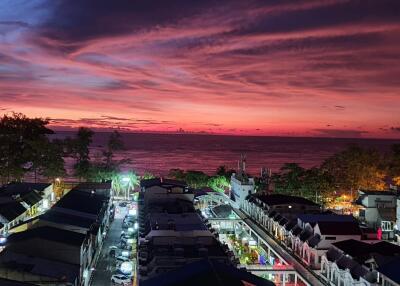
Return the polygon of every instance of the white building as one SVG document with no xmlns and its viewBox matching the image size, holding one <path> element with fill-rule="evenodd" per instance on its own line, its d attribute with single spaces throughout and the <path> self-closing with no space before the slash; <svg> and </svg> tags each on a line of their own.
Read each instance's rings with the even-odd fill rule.
<svg viewBox="0 0 400 286">
<path fill-rule="evenodd" d="M 360 221 L 365 223 L 369 227 L 382 230 L 382 239 L 394 239 L 394 227 L 396 223 L 396 214 L 397 196 L 395 192 L 387 191 L 363 191 L 359 191 L 359 196 L 356 202 L 360 207 L 359 213 L 359 217 Z"/>
<path fill-rule="evenodd" d="M 399 272 L 400 266 L 400 261 L 398 257 L 400 254 L 400 247 L 385 241 L 371 244 L 351 239 L 339 242 L 333 244 L 326 254 L 322 257 L 321 270 L 321 276 L 327 280 L 330 285 L 343 286 L 351 286 L 356 285 L 371 286 L 384 285 L 389 286 L 396 285 L 400 278 Z"/>
<path fill-rule="evenodd" d="M 250 177 L 246 172 L 246 161 L 244 156 L 242 155 L 240 162 L 238 164 L 238 169 L 237 173 L 233 173 L 231 177 L 231 195 L 230 193 L 231 200 L 235 202 L 237 208 L 243 207 L 242 206 L 248 196 L 255 193 L 255 183 L 254 178 Z"/>
</svg>

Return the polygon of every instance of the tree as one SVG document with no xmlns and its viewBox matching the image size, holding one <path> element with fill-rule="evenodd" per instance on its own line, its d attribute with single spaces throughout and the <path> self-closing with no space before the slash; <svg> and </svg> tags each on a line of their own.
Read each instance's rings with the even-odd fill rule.
<svg viewBox="0 0 400 286">
<path fill-rule="evenodd" d="M 168 177 L 178 180 L 186 180 L 186 174 L 184 170 L 177 168 L 173 169 L 170 169 L 168 175 Z"/>
<path fill-rule="evenodd" d="M 296 163 L 285 163 L 280 170 L 279 176 L 274 176 L 274 179 L 278 180 L 276 183 L 283 192 L 288 194 L 295 195 L 302 195 L 299 194 L 301 190 L 302 182 L 305 170 L 300 166 Z"/>
<path fill-rule="evenodd" d="M 207 183 L 208 187 L 209 187 L 215 191 L 219 192 L 224 193 L 226 189 L 227 189 L 230 187 L 230 183 L 229 182 L 226 178 L 225 176 L 212 176 L 211 178 L 210 176 Z"/>
<path fill-rule="evenodd" d="M 333 178 L 329 174 L 325 172 L 321 169 L 314 166 L 313 168 L 305 170 L 302 180 L 301 188 L 300 189 L 303 196 L 315 202 L 320 204 L 324 204 L 332 195 L 334 191 Z"/>
<path fill-rule="evenodd" d="M 94 134 L 94 132 L 88 128 L 80 127 L 77 133 L 76 138 L 67 140 L 69 147 L 70 152 L 76 161 L 74 165 L 75 176 L 76 176 L 81 180 L 82 178 L 87 179 L 90 177 L 91 168 L 90 155 L 90 151 L 89 147 L 92 142 L 92 138 Z"/>
<path fill-rule="evenodd" d="M 48 142 L 46 146 L 46 152 L 43 153 L 42 163 L 40 167 L 40 175 L 52 180 L 53 182 L 56 178 L 65 176 L 66 172 L 65 170 L 64 151 L 63 141 L 56 139 Z"/>
<path fill-rule="evenodd" d="M 400 186 L 400 144 L 394 144 L 391 149 L 391 153 L 388 161 L 388 172 L 391 177 L 396 185 Z"/>
<path fill-rule="evenodd" d="M 356 145 L 352 145 L 346 149 L 332 156 L 323 162 L 321 168 L 331 176 L 334 180 L 335 186 L 341 190 L 350 191 L 353 197 L 353 190 L 364 189 L 368 189 L 383 190 L 385 186 L 384 180 L 385 172 L 382 155 L 377 150 L 373 149 L 364 149 Z"/>
<path fill-rule="evenodd" d="M 155 175 L 147 171 L 141 176 L 141 179 L 147 180 L 145 179 L 151 179 L 155 178 Z"/>
<path fill-rule="evenodd" d="M 185 180 L 190 187 L 195 188 L 199 188 L 206 187 L 208 184 L 208 175 L 201 171 L 198 171 L 191 170 L 187 171 L 185 176 Z"/>
<path fill-rule="evenodd" d="M 107 143 L 107 145 L 106 150 L 103 151 L 104 161 L 104 168 L 109 171 L 114 170 L 119 168 L 119 166 L 118 166 L 120 162 L 116 162 L 113 160 L 115 151 L 123 150 L 124 146 L 121 135 L 118 131 L 113 131 L 115 132 L 112 132 Z"/>
<path fill-rule="evenodd" d="M 228 170 L 226 166 L 224 165 L 222 165 L 217 168 L 216 173 L 217 176 L 223 176 L 229 181 L 230 181 L 232 174 L 235 173 L 235 170 L 231 169 Z"/>
<path fill-rule="evenodd" d="M 47 135 L 55 133 L 47 127 L 49 119 L 39 118 L 29 118 L 20 113 L 12 113 L 12 115 L 5 115 L 0 118 L 0 171 L 1 181 L 4 183 L 14 180 L 21 180 L 28 171 L 38 168 L 38 166 L 45 150 L 40 147 L 48 142 Z"/>
</svg>

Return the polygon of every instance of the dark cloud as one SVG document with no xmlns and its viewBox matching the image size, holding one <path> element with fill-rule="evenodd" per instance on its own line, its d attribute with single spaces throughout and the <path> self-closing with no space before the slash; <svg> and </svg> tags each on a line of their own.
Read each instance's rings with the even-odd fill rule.
<svg viewBox="0 0 400 286">
<path fill-rule="evenodd" d="M 138 1 L 126 0 L 115 1 L 101 0 L 82 0 L 72 3 L 67 0 L 61 0 L 55 5 L 50 2 L 53 7 L 52 16 L 42 27 L 44 35 L 50 37 L 70 42 L 86 40 L 109 35 L 119 35 L 137 31 L 147 30 L 160 26 L 177 24 L 180 20 L 188 18 L 216 7 L 223 5 L 231 1 L 226 1 L 200 0 L 193 1 L 181 0 L 173 0 L 169 1 L 159 0 Z"/>
<path fill-rule="evenodd" d="M 369 131 L 360 130 L 340 129 L 314 129 L 314 131 L 318 132 L 318 135 L 324 136 L 344 138 L 355 138 L 360 137 L 364 134 L 367 134 L 368 132 Z"/>
<path fill-rule="evenodd" d="M 353 23 L 364 23 L 366 22 L 374 24 L 393 22 L 397 23 L 400 12 L 400 2 L 396 0 L 371 0 L 359 1 L 356 0 L 352 1 L 331 1 L 329 5 L 316 5 L 307 9 L 294 9 L 283 11 L 278 10 L 273 13 L 267 13 L 263 16 L 259 16 L 248 24 L 241 27 L 234 32 L 236 34 L 254 34 L 275 33 L 301 31 L 311 29 L 319 29 L 325 27 L 331 27 Z"/>
<path fill-rule="evenodd" d="M 398 127 L 393 127 L 389 128 L 393 131 L 397 131 L 400 132 L 400 126 Z"/>
</svg>

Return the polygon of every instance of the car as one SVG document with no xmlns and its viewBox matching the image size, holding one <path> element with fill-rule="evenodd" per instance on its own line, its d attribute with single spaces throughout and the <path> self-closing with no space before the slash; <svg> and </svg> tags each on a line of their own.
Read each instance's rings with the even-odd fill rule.
<svg viewBox="0 0 400 286">
<path fill-rule="evenodd" d="M 114 274 L 116 275 L 112 275 L 111 280 L 112 283 L 119 285 L 130 285 L 131 283 L 131 278 L 127 276 L 120 274 Z"/>
<path fill-rule="evenodd" d="M 124 262 L 129 262 L 130 260 L 129 258 L 121 255 L 121 256 L 116 257 L 116 259 L 117 265 L 122 264 Z"/>
</svg>

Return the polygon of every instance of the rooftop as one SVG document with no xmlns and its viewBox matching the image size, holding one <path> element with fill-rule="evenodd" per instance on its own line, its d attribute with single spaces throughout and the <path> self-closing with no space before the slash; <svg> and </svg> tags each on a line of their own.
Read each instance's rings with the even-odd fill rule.
<svg viewBox="0 0 400 286">
<path fill-rule="evenodd" d="M 385 191 L 369 190 L 359 190 L 359 193 L 363 195 L 374 195 L 391 196 L 396 196 L 397 194 L 396 192 L 387 190 Z"/>
<path fill-rule="evenodd" d="M 105 197 L 101 195 L 89 193 L 84 191 L 72 190 L 66 194 L 54 207 L 57 208 L 63 208 L 72 210 L 84 213 L 87 213 L 97 215 L 99 214 L 104 205 Z"/>
<path fill-rule="evenodd" d="M 51 209 L 47 211 L 47 212 L 40 216 L 40 219 L 43 220 L 59 224 L 78 226 L 80 227 L 89 229 L 91 226 L 95 221 L 96 220 L 92 219 L 75 215 L 61 212 L 57 212 L 56 210 Z"/>
<path fill-rule="evenodd" d="M 210 259 L 206 259 L 188 264 L 179 269 L 162 274 L 156 277 L 142 282 L 141 285 L 146 286 L 186 286 L 184 285 L 199 286 L 207 285 L 220 286 L 226 285 L 235 286 L 251 285 L 266 286 L 273 286 L 273 283 L 260 277 L 254 275 L 246 271 L 238 269 L 232 266 L 226 265 Z"/>
<path fill-rule="evenodd" d="M 325 222 L 356 222 L 357 220 L 351 215 L 340 215 L 328 213 L 326 214 L 302 214 L 298 215 L 298 219 L 304 223 L 315 223 L 324 221 Z"/>
<path fill-rule="evenodd" d="M 104 190 L 111 189 L 112 187 L 112 181 L 108 181 L 106 182 L 86 182 L 80 183 L 73 189 L 80 190 Z"/>
<path fill-rule="evenodd" d="M 184 231 L 203 230 L 207 230 L 207 229 L 203 222 L 197 213 L 185 213 L 173 214 L 157 213 L 153 213 L 150 218 L 151 228 L 154 229 L 161 230 L 172 229 L 172 228 L 176 231 Z"/>
<path fill-rule="evenodd" d="M 10 268 L 14 270 L 17 270 L 31 273 L 35 275 L 50 277 L 57 280 L 62 281 L 67 281 L 72 283 L 79 277 L 79 273 L 80 265 L 71 264 L 37 257 L 34 257 L 10 251 L 6 248 L 0 255 L 0 264 L 2 268 Z M 0 281 L 0 285 L 4 285 L 1 280 Z"/>
<path fill-rule="evenodd" d="M 187 184 L 183 181 L 169 179 L 159 178 L 153 178 L 151 179 L 141 180 L 140 183 L 140 187 L 148 188 L 149 187 L 155 186 L 159 186 L 167 188 L 174 187 L 183 187 L 183 188 L 187 187 Z"/>
<path fill-rule="evenodd" d="M 15 242 L 37 238 L 45 240 L 58 242 L 60 243 L 78 246 L 81 246 L 84 241 L 86 236 L 82 234 L 53 227 L 45 226 L 41 227 L 33 228 L 25 231 L 12 234 L 8 238 L 8 244 L 11 244 Z"/>
<path fill-rule="evenodd" d="M 270 206 L 279 205 L 297 204 L 300 205 L 317 206 L 319 205 L 309 200 L 302 197 L 293 196 L 278 194 L 273 194 L 267 195 L 263 194 L 265 195 L 251 195 L 260 200 L 264 203 Z"/>
<path fill-rule="evenodd" d="M 5 286 L 35 286 L 34 284 L 23 282 L 12 280 L 6 279 L 4 278 L 0 278 L 0 285 Z"/>
<path fill-rule="evenodd" d="M 9 222 L 12 221 L 21 215 L 26 211 L 26 208 L 19 202 L 16 201 L 12 202 L 4 204 L 0 204 L 0 215 L 9 221 Z"/>
<path fill-rule="evenodd" d="M 322 221 L 317 223 L 318 226 L 322 235 L 361 235 L 361 231 L 359 226 L 357 222 L 340 222 L 340 223 L 333 221 Z"/>
<path fill-rule="evenodd" d="M 359 262 L 359 263 L 363 263 L 372 256 L 376 258 L 378 265 L 381 265 L 388 261 L 388 258 L 393 257 L 400 257 L 400 246 L 394 244 L 389 242 L 383 241 L 376 243 L 372 244 L 352 239 L 333 243 L 334 247 L 335 247 Z"/>
<path fill-rule="evenodd" d="M 36 191 L 41 192 L 45 189 L 51 185 L 52 184 L 46 183 L 11 183 L 9 184 L 4 186 L 0 188 L 0 196 L 5 196 L 19 194 L 23 194 L 28 193 L 32 191 Z"/>
<path fill-rule="evenodd" d="M 380 267 L 379 267 L 378 271 L 396 283 L 399 283 L 400 285 L 400 270 L 399 272 L 400 266 L 400 257 L 398 257 Z"/>
</svg>

